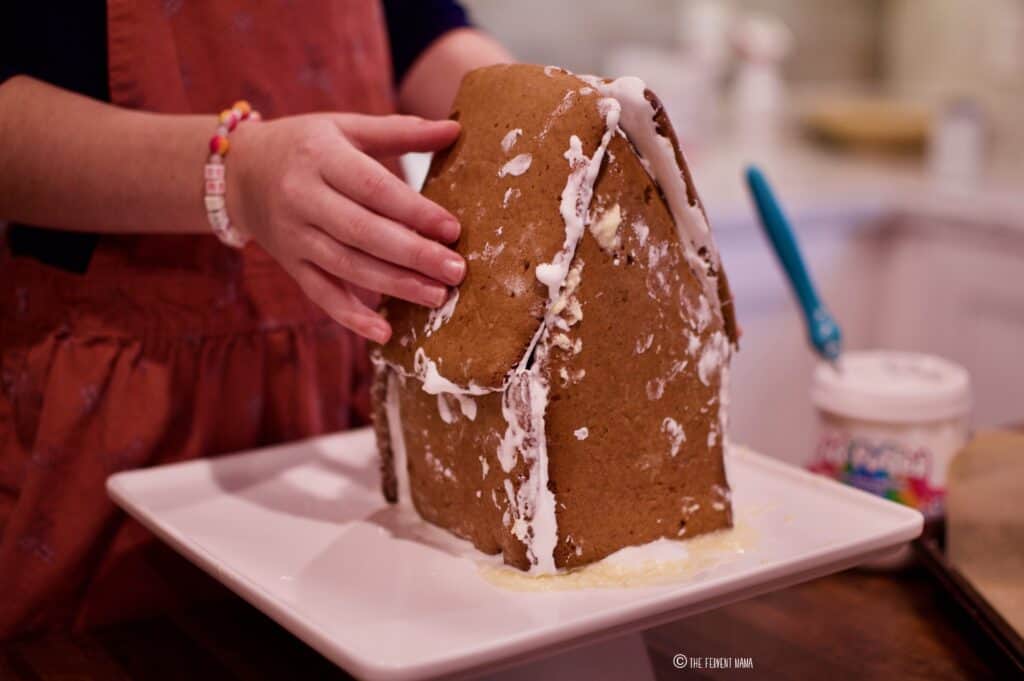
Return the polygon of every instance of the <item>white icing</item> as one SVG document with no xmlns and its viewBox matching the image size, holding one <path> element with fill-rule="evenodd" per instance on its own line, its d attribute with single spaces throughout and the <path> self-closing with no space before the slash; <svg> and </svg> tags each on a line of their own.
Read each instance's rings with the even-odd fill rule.
<svg viewBox="0 0 1024 681">
<path fill-rule="evenodd" d="M 586 427 L 582 427 L 574 430 L 574 436 L 579 440 L 584 440 L 588 438 L 589 434 L 589 429 Z"/>
<path fill-rule="evenodd" d="M 446 479 L 450 481 L 456 481 L 457 479 L 452 469 L 444 465 L 433 453 L 427 446 L 424 456 L 425 461 L 435 475 L 439 478 Z"/>
<path fill-rule="evenodd" d="M 509 131 L 503 138 L 501 142 L 501 147 L 505 153 L 509 153 L 519 137 L 523 132 L 521 128 L 517 128 Z"/>
<path fill-rule="evenodd" d="M 688 340 L 687 353 L 692 356 L 696 356 L 699 351 L 701 346 L 700 337 L 697 333 L 690 333 Z"/>
<path fill-rule="evenodd" d="M 654 119 L 655 111 L 645 95 L 646 84 L 636 77 L 624 77 L 607 82 L 592 76 L 577 76 L 606 97 L 614 98 L 621 106 L 620 124 L 625 134 L 638 152 L 638 156 L 650 176 L 657 184 L 665 197 L 677 228 L 688 262 L 694 270 L 705 292 L 717 307 L 719 303 L 716 278 L 707 276 L 707 267 L 698 252 L 703 248 L 716 273 L 719 269 L 718 254 L 711 240 L 710 230 L 700 206 L 690 205 L 685 179 L 676 158 L 675 150 L 670 139 L 659 133 Z"/>
<path fill-rule="evenodd" d="M 543 126 L 538 136 L 541 140 L 545 139 L 556 119 L 563 115 L 572 105 L 573 101 L 577 94 L 576 90 L 569 90 L 564 95 L 562 99 L 547 117 Z"/>
<path fill-rule="evenodd" d="M 632 227 L 637 238 L 640 247 L 645 246 L 650 230 L 648 225 L 644 222 L 642 218 L 638 217 L 632 222 Z"/>
<path fill-rule="evenodd" d="M 550 315 L 554 316 L 560 314 L 565 308 L 571 300 L 581 281 L 581 274 L 584 264 L 582 260 L 577 259 L 570 269 L 558 296 L 550 306 Z"/>
<path fill-rule="evenodd" d="M 529 168 L 532 162 L 532 154 L 524 153 L 516 156 L 504 164 L 498 174 L 499 179 L 508 176 L 519 176 L 525 173 Z"/>
<path fill-rule="evenodd" d="M 548 287 L 550 302 L 555 300 L 565 280 L 579 241 L 583 233 L 595 182 L 608 144 L 619 121 L 620 108 L 616 100 L 600 100 L 599 104 L 604 114 L 606 128 L 599 145 L 590 159 L 583 154 L 581 139 L 575 135 L 571 135 L 569 147 L 563 156 L 569 162 L 570 172 L 561 196 L 560 213 L 565 224 L 566 233 L 562 248 L 549 263 L 538 265 L 535 273 L 539 281 Z"/>
<path fill-rule="evenodd" d="M 686 440 L 685 433 L 681 425 L 671 417 L 665 417 L 661 425 L 661 431 L 666 434 L 669 439 L 671 456 L 675 457 L 677 455 L 682 443 Z"/>
<path fill-rule="evenodd" d="M 393 468 L 397 483 L 397 489 L 398 505 L 412 507 L 410 482 L 408 471 L 407 455 L 399 404 L 399 386 L 400 376 L 393 371 L 383 368 L 387 372 L 387 380 L 385 402 L 385 416 L 389 434 Z"/>
<path fill-rule="evenodd" d="M 665 386 L 681 373 L 688 366 L 688 361 L 675 361 L 671 366 L 668 373 L 664 376 L 649 380 L 646 384 L 646 393 L 649 401 L 654 401 L 660 400 L 663 395 Z"/>
<path fill-rule="evenodd" d="M 524 543 L 531 565 L 530 572 L 550 573 L 555 571 L 553 552 L 557 543 L 557 522 L 555 514 L 555 497 L 548 487 L 549 472 L 545 428 L 545 414 L 548 402 L 548 385 L 543 373 L 547 350 L 547 327 L 542 326 L 542 337 L 537 341 L 533 365 L 528 366 L 525 359 L 512 375 L 502 396 L 502 413 L 508 425 L 497 450 L 498 459 L 504 472 L 509 473 L 521 457 L 526 467 L 526 476 L 521 479 L 510 508 L 513 534 Z"/>
<path fill-rule="evenodd" d="M 453 423 L 456 417 L 451 410 L 445 393 L 437 393 L 437 403 L 440 417 L 444 423 L 449 424 Z"/>
<path fill-rule="evenodd" d="M 635 343 L 635 354 L 642 354 L 648 350 L 653 343 L 654 338 L 654 334 L 650 332 L 646 337 L 638 338 Z"/>
<path fill-rule="evenodd" d="M 482 478 L 486 478 L 490 469 L 490 467 L 485 457 L 480 455 L 479 460 L 481 464 L 482 472 Z"/>
<path fill-rule="evenodd" d="M 449 321 L 453 314 L 457 303 L 459 299 L 459 289 L 453 286 L 449 291 L 445 302 L 439 307 L 430 310 L 424 331 L 425 336 L 428 337 L 440 329 L 443 325 Z"/>
<path fill-rule="evenodd" d="M 477 413 L 477 406 L 475 401 L 471 396 L 459 393 L 457 393 L 452 396 L 458 401 L 462 414 L 471 421 L 475 420 Z"/>
<path fill-rule="evenodd" d="M 718 414 L 719 420 L 718 427 L 718 431 L 722 438 L 722 442 L 723 448 L 727 446 L 727 434 L 729 403 L 729 391 L 730 367 L 727 361 L 720 366 L 718 405 Z"/>
<path fill-rule="evenodd" d="M 706 297 L 702 295 L 699 298 L 698 307 L 694 314 L 693 318 L 696 323 L 696 330 L 701 333 L 712 323 L 712 314 L 710 306 Z"/>
<path fill-rule="evenodd" d="M 611 252 L 617 249 L 620 245 L 621 241 L 618 233 L 618 229 L 621 223 L 621 211 L 620 206 L 617 202 L 612 208 L 604 212 L 596 222 L 591 222 L 590 227 L 591 233 L 602 249 L 607 252 Z"/>
<path fill-rule="evenodd" d="M 573 297 L 569 301 L 568 305 L 566 306 L 564 318 L 570 326 L 582 320 L 583 316 L 582 307 L 577 298 Z"/>
<path fill-rule="evenodd" d="M 454 395 L 482 395 L 496 390 L 481 387 L 471 383 L 466 387 L 461 387 L 443 376 L 438 369 L 437 364 L 427 356 L 425 350 L 421 347 L 416 350 L 413 363 L 415 377 L 421 381 L 423 390 L 429 394 L 436 394 L 444 392 Z M 398 367 L 391 366 L 397 370 Z"/>
<path fill-rule="evenodd" d="M 480 252 L 473 252 L 466 255 L 467 260 L 474 261 L 480 259 L 490 262 L 496 258 L 504 251 L 506 243 L 502 242 L 495 246 L 489 242 L 485 242 L 484 249 Z"/>
<path fill-rule="evenodd" d="M 696 513 L 700 510 L 700 505 L 693 496 L 684 496 L 682 499 L 682 511 L 684 516 L 688 518 Z"/>
<path fill-rule="evenodd" d="M 503 198 L 502 204 L 503 208 L 507 208 L 511 199 L 519 197 L 521 193 L 519 189 L 509 187 L 506 191 Z M 501 228 L 499 228 L 499 237 Z"/>
<path fill-rule="evenodd" d="M 711 335 L 702 350 L 701 356 L 698 362 L 698 377 L 704 385 L 709 386 L 714 377 L 726 364 L 730 355 L 730 346 L 726 334 L 721 331 L 715 331 Z"/>
</svg>

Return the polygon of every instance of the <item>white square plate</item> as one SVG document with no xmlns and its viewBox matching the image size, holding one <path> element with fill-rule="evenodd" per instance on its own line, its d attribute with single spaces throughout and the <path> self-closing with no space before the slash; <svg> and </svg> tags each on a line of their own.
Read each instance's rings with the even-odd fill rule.
<svg viewBox="0 0 1024 681">
<path fill-rule="evenodd" d="M 737 522 L 756 538 L 743 552 L 672 583 L 626 588 L 542 591 L 516 591 L 499 587 L 483 577 L 479 562 L 469 559 L 462 543 L 421 522 L 412 522 L 380 497 L 377 459 L 372 433 L 366 429 L 238 455 L 115 474 L 107 481 L 113 499 L 166 542 L 333 661 L 360 678 L 393 681 L 482 673 L 486 669 L 522 662 L 573 646 L 642 629 L 852 566 L 918 536 L 923 525 L 920 513 L 739 448 L 733 448 L 726 457 Z"/>
</svg>

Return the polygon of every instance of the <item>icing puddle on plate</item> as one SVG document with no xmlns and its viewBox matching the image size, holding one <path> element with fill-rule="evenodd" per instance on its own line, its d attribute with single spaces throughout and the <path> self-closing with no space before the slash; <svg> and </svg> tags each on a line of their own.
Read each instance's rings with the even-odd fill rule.
<svg viewBox="0 0 1024 681">
<path fill-rule="evenodd" d="M 531 575 L 500 563 L 479 562 L 479 572 L 486 581 L 501 588 L 519 591 L 546 591 L 600 588 L 617 588 L 640 587 L 681 581 L 709 568 L 731 562 L 753 548 L 757 541 L 757 532 L 748 524 L 738 520 L 733 528 L 716 531 L 685 540 L 660 539 L 642 546 L 625 548 L 597 562 L 561 573 Z"/>
</svg>

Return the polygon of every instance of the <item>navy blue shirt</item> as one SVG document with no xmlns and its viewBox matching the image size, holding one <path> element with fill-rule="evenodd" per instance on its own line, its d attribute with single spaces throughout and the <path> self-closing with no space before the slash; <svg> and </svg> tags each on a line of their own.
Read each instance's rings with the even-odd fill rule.
<svg viewBox="0 0 1024 681">
<path fill-rule="evenodd" d="M 23 74 L 101 101 L 109 101 L 106 3 L 98 0 L 74 0 L 58 4 L 14 0 L 0 3 L 0 83 L 15 75 Z M 393 64 L 394 83 L 397 87 L 419 55 L 435 40 L 450 30 L 469 25 L 466 13 L 457 0 L 382 0 Z M 82 272 L 86 270 L 98 237 L 92 234 L 10 225 L 7 234 L 8 245 L 14 254 L 32 256 L 44 262 L 73 272 Z"/>
</svg>

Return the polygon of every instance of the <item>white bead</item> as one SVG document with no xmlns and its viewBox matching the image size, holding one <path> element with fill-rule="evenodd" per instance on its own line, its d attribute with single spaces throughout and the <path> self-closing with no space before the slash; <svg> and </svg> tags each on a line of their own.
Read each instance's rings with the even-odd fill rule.
<svg viewBox="0 0 1024 681">
<path fill-rule="evenodd" d="M 211 225 L 214 230 L 225 230 L 230 223 L 230 221 L 225 210 L 220 210 L 208 213 L 209 220 Z"/>
<path fill-rule="evenodd" d="M 225 199 L 223 195 L 210 195 L 204 197 L 204 201 L 207 212 L 223 211 L 225 207 Z"/>
<path fill-rule="evenodd" d="M 204 172 L 204 176 L 205 180 L 223 180 L 225 173 L 225 166 L 221 163 L 209 163 L 205 165 Z"/>
</svg>

